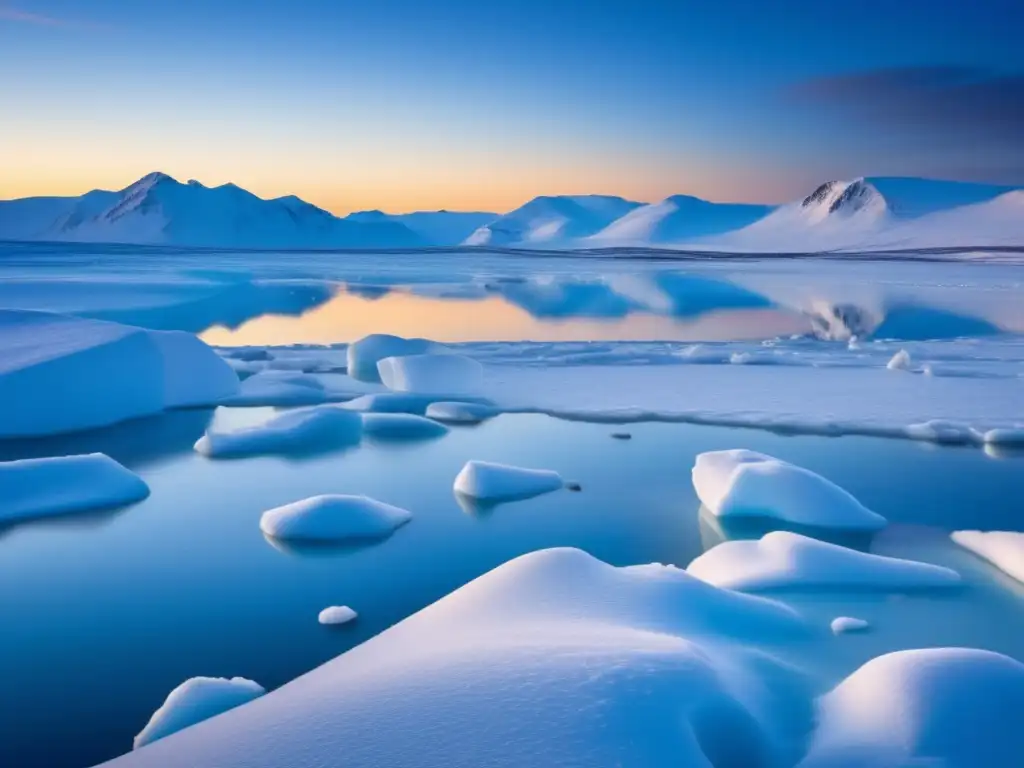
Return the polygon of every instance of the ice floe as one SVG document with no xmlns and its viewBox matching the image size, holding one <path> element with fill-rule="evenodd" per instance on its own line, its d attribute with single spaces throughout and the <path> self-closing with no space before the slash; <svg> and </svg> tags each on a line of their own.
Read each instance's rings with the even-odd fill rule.
<svg viewBox="0 0 1024 768">
<path fill-rule="evenodd" d="M 349 376 L 358 380 L 372 382 L 380 382 L 381 378 L 378 368 L 378 362 L 388 357 L 418 355 L 443 350 L 442 346 L 428 339 L 416 338 L 408 339 L 387 334 L 371 334 L 349 345 L 347 351 L 347 369 Z"/>
<path fill-rule="evenodd" d="M 437 396 L 409 393 L 389 392 L 361 395 L 343 404 L 344 409 L 370 413 L 407 413 L 419 415 L 423 415 L 430 404 L 437 401 Z"/>
<path fill-rule="evenodd" d="M 686 569 L 689 573 L 719 587 L 747 591 L 794 588 L 851 590 L 894 591 L 956 587 L 962 582 L 958 572 L 941 566 L 862 552 L 787 531 L 774 531 L 757 540 L 737 540 L 723 542 L 696 558 Z"/>
<path fill-rule="evenodd" d="M 348 606 L 330 606 L 319 612 L 318 619 L 319 623 L 323 625 L 339 625 L 349 623 L 358 617 L 357 612 Z"/>
<path fill-rule="evenodd" d="M 895 370 L 908 371 L 912 369 L 912 362 L 909 353 L 904 349 L 900 349 L 889 361 L 886 366 L 888 370 Z"/>
<path fill-rule="evenodd" d="M 466 356 L 451 354 L 424 354 L 396 357 L 387 357 L 378 362 L 380 377 L 385 386 L 394 391 L 441 394 L 449 395 L 472 394 L 479 392 L 483 381 L 483 367 L 478 361 Z"/>
<path fill-rule="evenodd" d="M 441 437 L 449 431 L 446 426 L 432 419 L 412 414 L 396 413 L 364 413 L 363 418 L 363 432 L 364 436 L 383 441 L 423 440 Z"/>
<path fill-rule="evenodd" d="M 147 724 L 134 740 L 133 748 L 137 749 L 260 697 L 265 693 L 264 688 L 251 680 L 239 677 L 230 678 L 192 677 L 171 691 L 160 708 L 155 711 Z"/>
<path fill-rule="evenodd" d="M 990 651 L 959 648 L 930 648 L 893 652 L 868 661 L 818 702 L 818 726 L 811 739 L 808 753 L 798 768 L 885 768 L 917 766 L 941 766 L 945 768 L 972 768 L 1019 765 L 1024 749 L 1024 663 Z"/>
<path fill-rule="evenodd" d="M 27 519 L 110 508 L 135 502 L 148 497 L 149 487 L 139 476 L 104 454 L 91 454 L 0 462 L 0 526 Z"/>
<path fill-rule="evenodd" d="M 955 542 L 993 565 L 1018 581 L 1024 583 L 1024 533 L 1007 531 L 989 531 L 963 530 L 953 532 L 950 537 Z"/>
<path fill-rule="evenodd" d="M 457 494 L 484 502 L 495 502 L 528 498 L 557 490 L 563 486 L 562 477 L 556 472 L 551 470 L 531 469 L 490 462 L 472 460 L 466 463 L 456 478 L 454 484 L 454 489 Z"/>
<path fill-rule="evenodd" d="M 234 458 L 264 454 L 287 455 L 299 455 L 340 448 L 358 444 L 362 438 L 363 420 L 359 413 L 331 405 L 322 405 L 284 412 L 265 423 L 228 432 L 208 432 L 195 443 L 195 451 L 212 458 Z"/>
<path fill-rule="evenodd" d="M 327 400 L 324 383 L 312 375 L 300 372 L 266 370 L 254 374 L 242 381 L 238 393 L 226 400 L 221 404 L 233 406 L 299 406 L 320 404 Z"/>
<path fill-rule="evenodd" d="M 95 428 L 173 408 L 216 404 L 238 391 L 239 379 L 229 365 L 210 348 L 189 333 L 152 331 L 121 324 L 42 312 L 0 309 L 0 438 L 43 435 Z"/>
<path fill-rule="evenodd" d="M 738 449 L 703 453 L 698 455 L 692 471 L 693 485 L 702 503 L 713 514 L 721 518 L 770 518 L 798 525 L 853 531 L 877 531 L 886 525 L 886 519 L 866 508 L 850 494 L 825 478 L 799 466 L 753 451 Z"/>
<path fill-rule="evenodd" d="M 265 511 L 260 520 L 260 527 L 263 533 L 273 538 L 287 541 L 310 542 L 339 542 L 382 539 L 390 535 L 398 528 L 411 520 L 412 515 L 409 511 L 363 496 L 341 495 L 332 494 L 316 496 Z"/>
<path fill-rule="evenodd" d="M 870 626 L 869 622 L 863 619 L 852 617 L 841 616 L 832 620 L 830 627 L 834 634 L 842 634 L 862 632 L 868 630 Z"/>
<path fill-rule="evenodd" d="M 482 403 L 455 401 L 441 401 L 431 403 L 426 407 L 425 416 L 444 423 L 459 424 L 476 424 L 495 416 L 498 410 L 493 406 Z"/>
</svg>

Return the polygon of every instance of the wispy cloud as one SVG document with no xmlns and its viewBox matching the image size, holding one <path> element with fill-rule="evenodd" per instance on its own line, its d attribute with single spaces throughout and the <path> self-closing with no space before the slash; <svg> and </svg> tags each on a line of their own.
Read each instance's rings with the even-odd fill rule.
<svg viewBox="0 0 1024 768">
<path fill-rule="evenodd" d="M 70 28 L 90 28 L 97 29 L 104 28 L 104 25 L 88 21 L 55 17 L 22 9 L 0 1 L 0 22 L 20 23 L 38 26 Z"/>
</svg>

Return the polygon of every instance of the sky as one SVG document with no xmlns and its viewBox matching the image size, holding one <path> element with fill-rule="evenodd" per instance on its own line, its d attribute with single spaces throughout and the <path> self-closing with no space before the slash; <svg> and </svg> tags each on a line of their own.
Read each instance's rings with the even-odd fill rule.
<svg viewBox="0 0 1024 768">
<path fill-rule="evenodd" d="M 292 193 L 339 214 L 367 208 L 398 212 L 431 209 L 507 211 L 540 194 L 614 194 L 647 202 L 682 193 L 723 201 L 778 203 L 799 197 L 827 179 L 896 174 L 1024 185 L 1024 3 L 1019 0 L 714 0 L 361 0 L 0 0 L 0 198 L 80 194 L 92 188 L 119 189 L 154 170 L 212 185 L 231 181 L 266 198 Z"/>
</svg>

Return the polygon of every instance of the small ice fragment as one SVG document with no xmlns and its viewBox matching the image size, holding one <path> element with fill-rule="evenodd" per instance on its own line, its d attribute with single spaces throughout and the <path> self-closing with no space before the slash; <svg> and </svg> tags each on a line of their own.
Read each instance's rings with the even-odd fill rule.
<svg viewBox="0 0 1024 768">
<path fill-rule="evenodd" d="M 831 629 L 834 634 L 842 634 L 860 632 L 866 631 L 870 626 L 869 622 L 862 619 L 851 617 L 842 616 L 834 619 L 830 624 Z"/>
<path fill-rule="evenodd" d="M 347 623 L 357 618 L 358 613 L 348 606 L 331 606 L 322 610 L 318 616 L 319 623 L 323 625 L 339 625 Z"/>
<path fill-rule="evenodd" d="M 886 367 L 890 370 L 900 370 L 907 371 L 911 369 L 911 359 L 909 354 L 906 350 L 901 349 L 891 358 Z"/>
<path fill-rule="evenodd" d="M 335 542 L 369 540 L 385 538 L 411 519 L 412 515 L 409 511 L 363 496 L 339 495 L 319 495 L 265 511 L 260 519 L 260 527 L 264 534 L 275 539 L 314 542 Z"/>
<path fill-rule="evenodd" d="M 347 352 L 347 366 L 349 376 L 360 381 L 375 382 L 381 381 L 377 362 L 388 357 L 423 354 L 434 351 L 443 351 L 443 347 L 435 342 L 420 338 L 409 339 L 386 334 L 371 334 L 349 345 Z"/>
<path fill-rule="evenodd" d="M 381 380 L 389 389 L 402 392 L 453 394 L 472 394 L 481 388 L 483 377 L 483 367 L 478 361 L 465 356 L 450 354 L 424 354 L 384 358 L 377 363 Z"/>
<path fill-rule="evenodd" d="M 497 409 L 489 404 L 453 401 L 440 401 L 429 404 L 426 409 L 426 416 L 441 422 L 455 424 L 476 424 L 488 419 L 497 414 Z"/>
<path fill-rule="evenodd" d="M 239 677 L 230 678 L 193 677 L 176 687 L 167 697 L 161 707 L 154 712 L 146 726 L 134 739 L 133 749 L 138 749 L 152 742 L 253 700 L 266 693 L 264 688 L 251 680 Z"/>
<path fill-rule="evenodd" d="M 503 464 L 480 461 L 468 461 L 455 480 L 454 490 L 461 495 L 484 501 L 495 501 L 527 498 L 556 490 L 563 486 L 563 482 L 559 474 L 554 471 L 522 468 Z"/>
</svg>

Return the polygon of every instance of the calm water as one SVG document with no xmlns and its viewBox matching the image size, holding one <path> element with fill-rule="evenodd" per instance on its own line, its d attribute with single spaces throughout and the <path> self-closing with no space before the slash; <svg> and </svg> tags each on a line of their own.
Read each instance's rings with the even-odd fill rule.
<svg viewBox="0 0 1024 768">
<path fill-rule="evenodd" d="M 837 481 L 895 524 L 875 541 L 874 550 L 949 564 L 964 572 L 969 586 L 953 595 L 788 595 L 784 597 L 821 624 L 842 613 L 870 619 L 876 630 L 839 644 L 838 656 L 811 661 L 831 680 L 876 654 L 899 647 L 956 644 L 991 648 L 1024 659 L 1024 588 L 947 542 L 946 529 L 969 527 L 1020 530 L 1024 524 L 1024 459 L 997 460 L 976 449 L 936 448 L 909 442 L 856 438 L 785 437 L 764 432 L 654 423 L 631 425 L 632 441 L 611 440 L 608 426 L 557 421 L 543 416 L 506 415 L 478 427 L 458 428 L 437 441 L 397 445 L 371 444 L 298 462 L 266 457 L 216 463 L 191 452 L 191 445 L 213 418 L 224 426 L 266 418 L 270 409 L 183 412 L 72 438 L 3 445 L 3 458 L 103 450 L 139 472 L 153 488 L 150 499 L 122 511 L 23 524 L 0 533 L 0 681 L 0 766 L 81 768 L 130 749 L 132 738 L 171 689 L 191 675 L 245 676 L 273 689 L 389 626 L 492 567 L 526 551 L 553 546 L 576 546 L 614 564 L 665 562 L 683 566 L 722 535 L 702 518 L 689 480 L 693 457 L 701 451 L 745 446 L 796 461 Z M 268 542 L 257 527 L 262 510 L 315 493 L 363 493 L 412 510 L 415 519 L 385 542 L 362 548 L 293 551 Z M 452 480 L 471 457 L 553 469 L 583 485 L 580 494 L 564 491 L 479 512 L 461 508 L 451 492 Z M 317 624 L 317 612 L 331 604 L 349 604 L 361 614 L 353 625 L 330 628 Z"/>
</svg>

